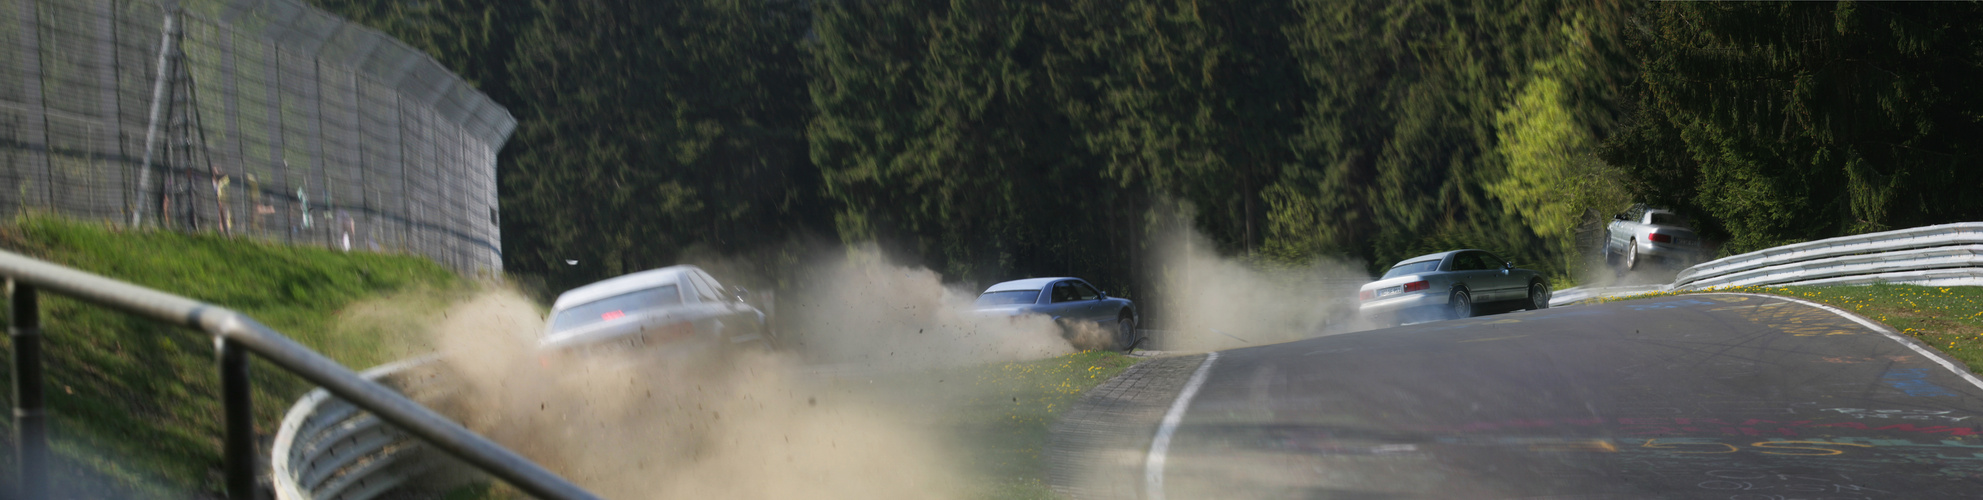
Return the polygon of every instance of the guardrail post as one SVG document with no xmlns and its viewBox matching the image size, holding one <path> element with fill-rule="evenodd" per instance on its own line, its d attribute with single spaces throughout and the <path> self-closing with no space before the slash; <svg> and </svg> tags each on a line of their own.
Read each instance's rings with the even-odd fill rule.
<svg viewBox="0 0 1983 500">
<path fill-rule="evenodd" d="M 26 500 L 40 500 L 48 498 L 48 448 L 46 431 L 47 427 L 43 390 L 43 374 L 40 351 L 41 330 L 36 289 L 31 285 L 10 279 L 10 318 L 9 333 L 13 346 L 14 413 L 18 490 L 19 498 Z"/>
<path fill-rule="evenodd" d="M 243 500 L 257 495 L 255 444 L 250 409 L 249 352 L 311 382 L 427 442 L 430 446 L 460 459 L 537 498 L 595 500 L 599 497 L 377 382 L 362 377 L 330 359 L 235 311 L 0 250 L 0 274 L 16 285 L 30 284 L 83 301 L 158 321 L 203 330 L 216 338 L 217 364 L 221 368 L 226 436 L 223 450 L 226 457 L 224 476 L 228 494 Z M 19 416 L 39 416 L 41 381 L 39 357 L 39 323 L 32 287 L 18 286 L 10 294 L 15 312 L 10 332 L 16 337 L 15 355 L 28 362 L 16 363 Z M 45 424 L 38 419 L 18 419 L 24 469 L 33 467 L 22 479 L 27 499 L 38 500 L 47 495 Z"/>
<path fill-rule="evenodd" d="M 252 395 L 248 377 L 249 357 L 243 348 L 221 337 L 216 337 L 215 344 L 222 383 L 225 422 L 224 467 L 226 493 L 230 500 L 255 500 L 256 447 L 253 434 Z"/>
</svg>

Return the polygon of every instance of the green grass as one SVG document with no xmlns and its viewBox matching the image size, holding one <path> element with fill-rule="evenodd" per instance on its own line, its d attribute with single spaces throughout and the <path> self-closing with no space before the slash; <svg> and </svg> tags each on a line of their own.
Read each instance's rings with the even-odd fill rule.
<svg viewBox="0 0 1983 500">
<path fill-rule="evenodd" d="M 1044 456 L 1049 428 L 1058 417 L 1073 406 L 1085 392 L 1121 373 L 1140 359 L 1109 351 L 1085 351 L 1047 359 L 926 371 L 876 381 L 881 393 L 895 392 L 887 386 L 929 388 L 931 380 L 967 383 L 953 393 L 957 398 L 939 401 L 937 397 L 927 401 L 932 408 L 946 408 L 936 423 L 953 439 L 947 446 L 970 451 L 965 464 L 978 480 L 971 497 L 990 499 L 1057 499 L 1046 483 Z"/>
<path fill-rule="evenodd" d="M 971 374 L 977 386 L 976 394 L 956 416 L 955 427 L 978 452 L 972 465 L 989 479 L 980 492 L 980 499 L 1043 499 L 1056 498 L 1046 484 L 1044 456 L 1048 429 L 1061 414 L 1073 407 L 1084 393 L 1122 372 L 1140 360 L 1114 351 L 1086 351 L 1054 358 L 978 368 Z"/>
<path fill-rule="evenodd" d="M 1690 293 L 1731 292 L 1771 294 L 1810 300 L 1846 310 L 1885 324 L 1897 331 L 1915 338 L 1965 363 L 1971 372 L 1983 373 L 1983 287 L 1938 287 L 1885 284 L 1860 286 L 1784 287 L 1733 287 L 1704 291 L 1649 293 L 1611 299 L 1619 300 Z"/>
<path fill-rule="evenodd" d="M 350 367 L 365 368 L 405 356 L 418 349 L 409 327 L 422 316 L 402 313 L 438 310 L 468 292 L 469 284 L 426 258 L 286 246 L 208 234 L 120 230 L 104 225 L 30 215 L 0 226 L 0 248 L 238 310 Z M 204 333 L 175 328 L 43 293 L 44 360 L 58 469 L 52 483 L 80 497 L 188 498 L 220 490 L 222 421 L 212 341 Z M 252 369 L 257 432 L 265 443 L 290 403 L 311 386 L 258 359 Z M 1 439 L 11 448 L 11 418 Z M 0 476 L 11 484 L 13 467 L 8 463 Z M 3 453 L 0 462 L 12 462 L 12 453 Z M 10 408 L 10 393 L 0 396 Z"/>
</svg>

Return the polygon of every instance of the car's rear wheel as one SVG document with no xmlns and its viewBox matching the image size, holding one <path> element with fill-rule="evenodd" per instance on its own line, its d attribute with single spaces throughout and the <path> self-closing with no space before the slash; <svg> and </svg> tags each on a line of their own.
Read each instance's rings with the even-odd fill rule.
<svg viewBox="0 0 1983 500">
<path fill-rule="evenodd" d="M 1550 291 L 1546 285 L 1540 281 L 1535 281 L 1531 283 L 1529 293 L 1529 310 L 1540 310 L 1548 307 Z"/>
<path fill-rule="evenodd" d="M 1461 289 L 1453 292 L 1448 304 L 1448 314 L 1453 319 L 1467 318 L 1474 316 L 1474 308 L 1470 293 L 1466 289 Z"/>
<path fill-rule="evenodd" d="M 1135 323 L 1132 317 L 1124 315 L 1119 317 L 1117 324 L 1117 339 L 1116 344 L 1119 349 L 1125 352 L 1130 351 L 1136 344 Z"/>
<path fill-rule="evenodd" d="M 1637 249 L 1636 240 L 1631 240 L 1628 244 L 1627 251 L 1623 268 L 1628 271 L 1636 270 L 1639 258 Z"/>
</svg>

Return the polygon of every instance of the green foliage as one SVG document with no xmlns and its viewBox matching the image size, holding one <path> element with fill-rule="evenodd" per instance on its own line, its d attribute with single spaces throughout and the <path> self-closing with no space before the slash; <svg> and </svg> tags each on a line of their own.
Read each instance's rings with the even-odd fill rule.
<svg viewBox="0 0 1983 500">
<path fill-rule="evenodd" d="M 1622 180 L 1623 174 L 1597 157 L 1599 124 L 1590 122 L 1605 119 L 1587 111 L 1589 104 L 1576 101 L 1573 85 L 1594 75 L 1592 65 L 1599 60 L 1586 40 L 1588 29 L 1580 19 L 1563 25 L 1563 54 L 1533 63 L 1531 73 L 1495 118 L 1496 136 L 1505 174 L 1483 187 L 1502 202 L 1503 208 L 1520 216 L 1530 230 L 1550 246 L 1551 253 L 1567 260 L 1560 263 L 1568 270 L 1598 245 L 1590 243 L 1610 215 L 1630 205 L 1633 201 Z"/>
<path fill-rule="evenodd" d="M 1876 4 L 1819 2 L 1815 3 L 1661 3 L 1648 5 L 1630 42 L 1644 74 L 1632 97 L 1638 118 L 1631 127 L 1606 142 L 1606 159 L 1628 171 L 1649 200 L 1704 215 L 1710 231 L 1729 238 L 1724 253 L 1743 252 L 1796 241 L 1983 217 L 1983 199 L 1972 194 L 1983 182 L 1983 170 L 1974 167 L 1983 100 L 1969 90 L 1983 66 L 1977 51 L 1983 8 L 1970 3 Z"/>
<path fill-rule="evenodd" d="M 169 327 L 50 294 L 43 294 L 44 352 L 56 454 L 61 463 L 55 482 L 77 497 L 188 498 L 199 492 L 219 491 L 221 425 L 218 378 L 212 343 L 204 333 Z M 360 300 L 396 292 L 407 293 L 396 302 L 441 307 L 462 285 L 450 272 L 424 258 L 285 246 L 216 236 L 170 232 L 127 232 L 54 218 L 26 217 L 0 229 L 1 248 L 240 311 L 351 368 L 369 367 L 407 355 L 417 342 L 404 331 L 368 327 L 341 311 Z M 265 436 L 275 431 L 283 411 L 311 385 L 259 361 L 252 369 L 256 429 Z"/>
<path fill-rule="evenodd" d="M 1232 250 L 1251 251 L 1260 248 L 1264 208 L 1259 194 L 1281 174 L 1279 166 L 1294 159 L 1285 141 L 1296 127 L 1305 97 L 1301 78 L 1285 38 L 1274 21 L 1293 16 L 1288 5 L 1278 2 L 1205 3 L 1188 1 L 1097 0 L 1073 3 L 1061 17 L 1066 55 L 1054 58 L 1049 66 L 1062 96 L 1062 107 L 1104 175 L 1121 186 L 1171 198 L 1195 209 L 1195 225 L 1213 240 Z"/>
<path fill-rule="evenodd" d="M 820 6 L 814 55 L 812 159 L 822 169 L 842 239 L 892 241 L 952 276 L 984 280 L 1027 274 L 1085 274 L 1113 283 L 1134 272 L 1117 263 L 1148 252 L 1169 207 L 1187 207 L 1195 227 L 1229 252 L 1256 252 L 1292 262 L 1333 255 L 1380 263 L 1453 246 L 1489 248 L 1550 269 L 1560 248 L 1539 247 L 1520 216 L 1506 213 L 1484 186 L 1502 176 L 1495 118 L 1513 81 L 1546 56 L 1569 61 L 1551 76 L 1577 81 L 1552 99 L 1582 99 L 1605 83 L 1584 84 L 1599 50 L 1561 51 L 1550 44 L 1588 43 L 1592 32 L 1552 15 L 1508 15 L 1463 3 L 1423 2 L 1402 8 L 1330 2 L 1235 4 L 1116 0 L 1040 6 L 988 1 L 937 4 L 828 3 Z M 1590 138 L 1609 123 L 1604 114 L 1579 111 L 1574 133 Z M 1543 197 L 1553 186 L 1513 184 L 1500 195 Z M 1534 46 L 1518 50 L 1486 42 L 1508 31 Z M 1616 14 L 1586 8 L 1574 12 L 1614 23 Z M 1554 3 L 1518 11 L 1555 12 Z M 1400 17 L 1397 23 L 1370 23 L 1385 16 Z"/>
<path fill-rule="evenodd" d="M 399 0 L 306 0 L 316 6 L 359 24 L 376 29 L 427 53 L 498 102 L 513 107 L 518 101 L 511 89 L 514 78 L 506 69 L 507 62 L 515 55 L 513 40 L 519 32 L 529 26 L 537 11 L 530 2 L 507 0 L 426 0 L 415 2 Z"/>
<path fill-rule="evenodd" d="M 802 128 L 809 108 L 798 46 L 811 22 L 802 4 L 778 1 L 697 0 L 660 2 L 615 1 L 539 4 L 534 23 L 514 40 L 516 57 L 508 62 L 521 103 L 517 110 L 520 123 L 504 185 L 506 268 L 522 273 L 551 273 L 555 285 L 567 286 L 674 262 L 685 248 L 700 243 L 727 252 L 775 243 L 816 222 L 815 172 L 805 160 Z M 568 270 L 566 258 L 581 263 Z"/>
<path fill-rule="evenodd" d="M 1561 276 L 1571 271 L 1602 217 L 1635 200 L 1677 208 L 1735 252 L 1810 238 L 1971 218 L 1983 211 L 1983 198 L 1963 196 L 1983 179 L 1967 162 L 1977 108 L 1961 89 L 1977 74 L 1972 44 L 1973 5 L 1728 4 L 1525 1 L 1491 5 L 1443 0 L 1368 2 L 1296 0 L 1227 4 L 1171 0 L 1085 0 L 1056 4 L 985 0 L 927 3 L 701 0 L 552 2 L 317 0 L 326 6 L 425 48 L 516 111 L 522 123 L 500 165 L 507 266 L 561 287 L 700 255 L 794 255 L 792 242 L 814 235 L 856 245 L 871 240 L 955 279 L 984 281 L 1039 274 L 1084 274 L 1118 290 L 1135 290 L 1145 259 L 1178 212 L 1224 250 L 1291 262 L 1338 256 L 1378 266 L 1420 253 L 1459 247 L 1487 248 Z"/>
<path fill-rule="evenodd" d="M 819 172 L 807 161 L 805 127 L 811 111 L 801 44 L 811 26 L 811 6 L 797 2 L 754 0 L 585 1 L 581 2 L 314 0 L 319 6 L 390 34 L 430 53 L 513 111 L 520 125 L 497 163 L 506 270 L 528 275 L 556 290 L 631 271 L 672 264 L 697 245 L 722 253 L 756 252 L 825 227 L 828 215 L 819 200 Z"/>
<path fill-rule="evenodd" d="M 1507 6 L 1430 0 L 1383 3 L 1314 1 L 1294 1 L 1299 21 L 1285 28 L 1314 96 L 1293 143 L 1301 161 L 1286 168 L 1293 171 L 1269 191 L 1272 250 L 1287 255 L 1341 252 L 1381 265 L 1417 254 L 1460 247 L 1485 248 L 1547 270 L 1560 269 L 1563 245 L 1546 245 L 1531 228 L 1544 228 L 1544 238 L 1558 238 L 1556 212 L 1582 212 L 1582 207 L 1537 203 L 1553 196 L 1551 186 L 1523 180 L 1543 177 L 1532 160 L 1542 143 L 1516 143 L 1510 156 L 1502 136 L 1518 136 L 1536 113 L 1572 114 L 1577 119 L 1556 125 L 1555 138 L 1599 136 L 1611 120 L 1604 106 L 1587 106 L 1617 81 L 1617 67 L 1602 48 L 1623 18 L 1616 6 L 1530 1 Z M 1521 99 L 1557 101 L 1558 110 L 1523 109 Z"/>
<path fill-rule="evenodd" d="M 1119 196 L 1109 191 L 1071 141 L 1077 133 L 1056 110 L 1052 79 L 1041 63 L 1056 51 L 1045 32 L 1052 29 L 1037 9 L 1021 9 L 994 0 L 946 3 L 857 2 L 820 4 L 811 59 L 815 78 L 809 87 L 818 112 L 809 128 L 812 158 L 823 174 L 828 197 L 837 204 L 836 227 L 845 242 L 877 240 L 952 277 L 987 281 L 1005 278 L 1014 270 L 1087 267 L 1108 262 L 1089 249 L 1104 248 L 1092 232 L 1112 231 L 1108 221 L 1120 218 Z"/>
</svg>

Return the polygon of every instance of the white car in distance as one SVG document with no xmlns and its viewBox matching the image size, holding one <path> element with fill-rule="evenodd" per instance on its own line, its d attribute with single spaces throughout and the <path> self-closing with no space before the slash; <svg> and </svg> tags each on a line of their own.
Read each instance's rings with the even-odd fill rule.
<svg viewBox="0 0 1983 500">
<path fill-rule="evenodd" d="M 1621 275 L 1642 269 L 1653 263 L 1672 269 L 1685 268 L 1703 260 L 1705 254 L 1701 240 L 1681 216 L 1666 210 L 1635 206 L 1632 210 L 1616 215 L 1606 228 L 1606 238 L 1603 252 L 1607 262 Z"/>
</svg>

